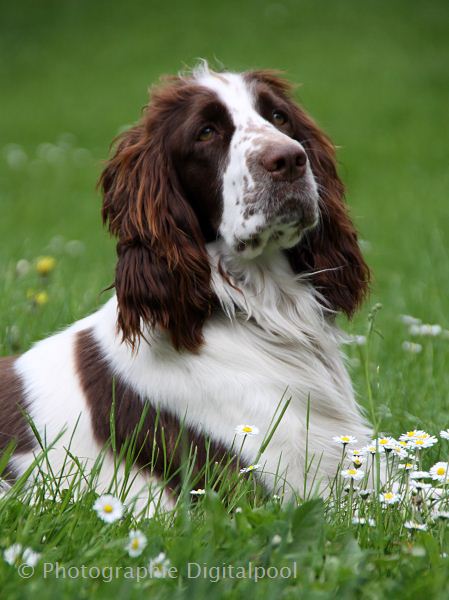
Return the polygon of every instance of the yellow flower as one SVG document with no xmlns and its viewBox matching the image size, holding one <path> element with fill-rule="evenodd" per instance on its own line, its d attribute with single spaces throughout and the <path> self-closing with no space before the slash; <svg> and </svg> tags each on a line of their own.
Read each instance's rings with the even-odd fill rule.
<svg viewBox="0 0 449 600">
<path fill-rule="evenodd" d="M 47 292 L 43 291 L 40 291 L 35 294 L 33 299 L 36 304 L 36 305 L 41 306 L 47 303 L 49 299 Z"/>
<path fill-rule="evenodd" d="M 56 259 L 50 256 L 43 256 L 45 257 L 40 257 L 37 261 L 36 265 L 36 269 L 39 275 L 43 276 L 47 276 L 51 271 L 53 271 L 56 265 Z"/>
</svg>

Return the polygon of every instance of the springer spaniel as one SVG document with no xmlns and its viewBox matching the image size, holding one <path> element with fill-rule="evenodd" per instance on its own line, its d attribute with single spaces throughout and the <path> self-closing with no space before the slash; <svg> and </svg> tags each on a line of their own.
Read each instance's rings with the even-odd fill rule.
<svg viewBox="0 0 449 600">
<path fill-rule="evenodd" d="M 353 434 L 363 444 L 371 433 L 356 400 L 339 346 L 340 334 L 334 320 L 338 311 L 351 316 L 365 295 L 369 277 L 346 206 L 331 141 L 291 98 L 291 86 L 274 72 L 216 73 L 203 64 L 188 75 L 170 78 L 152 92 L 150 102 L 138 124 L 123 134 L 99 181 L 104 195 L 102 215 L 112 234 L 118 237 L 115 294 L 100 310 L 37 344 L 21 356 L 0 360 L 0 448 L 16 444 L 8 469 L 12 479 L 32 470 L 60 472 L 67 463 L 67 450 L 85 466 L 94 466 L 111 436 L 111 408 L 117 453 L 126 446 L 140 422 L 131 491 L 146 503 L 152 486 L 168 506 L 173 496 L 157 487 L 169 478 L 168 489 L 180 489 L 183 455 L 179 433 L 184 430 L 197 473 L 208 456 L 219 462 L 242 443 L 234 438 L 238 424 L 255 424 L 261 435 L 245 437 L 237 465 L 253 464 L 284 393 L 292 400 L 260 459 L 259 481 L 269 490 L 277 491 L 283 480 L 286 495 L 303 492 L 304 470 L 313 471 L 322 491 L 335 473 L 342 452 L 330 442 L 335 434 Z M 113 476 L 115 456 L 107 449 L 97 474 L 99 487 L 107 488 Z M 35 432 L 48 444 L 48 456 L 38 467 L 33 462 L 40 449 Z M 306 465 L 306 416 L 309 409 L 308 456 L 313 465 Z M 34 433 L 25 414 L 34 421 Z"/>
</svg>

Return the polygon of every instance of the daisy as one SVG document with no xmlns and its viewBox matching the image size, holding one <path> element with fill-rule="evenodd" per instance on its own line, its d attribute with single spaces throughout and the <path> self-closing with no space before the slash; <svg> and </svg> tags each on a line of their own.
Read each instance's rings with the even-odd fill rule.
<svg viewBox="0 0 449 600">
<path fill-rule="evenodd" d="M 404 523 L 404 527 L 411 530 L 415 530 L 426 531 L 427 529 L 427 525 L 413 521 L 409 520 Z"/>
<path fill-rule="evenodd" d="M 396 440 L 394 438 L 390 437 L 380 437 L 375 440 L 372 441 L 372 445 L 376 445 L 376 441 L 378 445 L 378 446 L 382 448 L 386 451 L 390 451 L 391 450 L 396 446 L 398 445 Z"/>
<path fill-rule="evenodd" d="M 416 480 L 418 480 L 428 478 L 430 477 L 430 475 L 428 471 L 422 471 L 416 470 L 411 473 L 410 474 L 410 478 Z"/>
<path fill-rule="evenodd" d="M 392 450 L 391 450 L 394 455 L 401 459 L 406 458 L 407 458 L 408 454 L 406 450 L 402 447 L 398 445 L 398 446 L 393 447 Z"/>
<path fill-rule="evenodd" d="M 256 464 L 254 465 L 250 465 L 247 467 L 240 469 L 240 473 L 246 473 L 251 472 L 255 470 L 257 470 L 261 468 L 261 466 L 260 464 Z"/>
<path fill-rule="evenodd" d="M 412 430 L 400 435 L 399 440 L 402 441 L 407 442 L 418 438 L 430 436 L 425 431 L 421 430 Z"/>
<path fill-rule="evenodd" d="M 438 442 L 437 437 L 428 435 L 428 437 L 422 437 L 414 439 L 408 442 L 408 448 L 417 450 L 423 448 L 423 449 L 431 447 Z"/>
<path fill-rule="evenodd" d="M 365 460 L 361 457 L 357 456 L 352 456 L 350 460 L 351 460 L 355 468 L 357 468 L 357 469 L 361 467 L 364 461 Z"/>
<path fill-rule="evenodd" d="M 199 489 L 189 491 L 191 492 L 189 493 L 194 496 L 200 496 L 205 495 L 205 490 L 200 488 L 197 488 Z"/>
<path fill-rule="evenodd" d="M 158 578 L 162 578 L 166 576 L 171 564 L 169 559 L 166 557 L 165 553 L 161 552 L 161 553 L 149 561 L 148 570 L 151 577 Z"/>
<path fill-rule="evenodd" d="M 420 353 L 422 350 L 422 345 L 420 344 L 407 341 L 402 342 L 402 348 L 404 351 L 416 354 Z"/>
<path fill-rule="evenodd" d="M 445 429 L 445 430 L 440 431 L 440 437 L 444 439 L 449 440 L 449 429 Z"/>
<path fill-rule="evenodd" d="M 398 465 L 398 468 L 401 469 L 408 471 L 415 469 L 413 463 L 402 463 Z"/>
<path fill-rule="evenodd" d="M 259 430 L 256 426 L 243 424 L 244 425 L 240 425 L 235 428 L 235 433 L 238 435 L 242 435 L 247 436 L 245 435 L 254 436 L 258 434 L 259 434 Z"/>
<path fill-rule="evenodd" d="M 361 470 L 357 468 L 349 468 L 345 470 L 342 470 L 341 474 L 344 479 L 351 479 L 355 481 L 359 481 L 360 480 L 364 477 L 365 473 Z"/>
<path fill-rule="evenodd" d="M 19 542 L 10 546 L 4 550 L 3 555 L 5 561 L 9 564 L 13 566 L 16 564 L 17 560 L 22 554 L 22 546 Z"/>
<path fill-rule="evenodd" d="M 147 539 L 145 535 L 139 530 L 131 530 L 129 533 L 129 541 L 126 548 L 130 557 L 137 557 L 141 555 L 143 551 L 147 544 Z"/>
<path fill-rule="evenodd" d="M 437 511 L 432 514 L 432 516 L 435 518 L 443 520 L 449 520 L 449 511 Z"/>
<path fill-rule="evenodd" d="M 373 443 L 369 445 L 363 447 L 362 450 L 365 454 L 368 454 L 375 455 L 378 450 L 378 449 L 375 443 L 373 445 Z"/>
<path fill-rule="evenodd" d="M 371 527 L 375 527 L 376 523 L 374 519 L 372 518 L 367 518 L 354 516 L 352 520 L 352 524 L 357 525 L 365 525 L 365 524 Z"/>
<path fill-rule="evenodd" d="M 30 548 L 26 548 L 24 549 L 20 543 L 16 543 L 7 548 L 3 553 L 4 559 L 7 563 L 13 566 L 17 563 L 17 561 L 21 556 L 21 562 L 26 564 L 34 568 L 40 559 L 41 554 L 34 551 Z"/>
<path fill-rule="evenodd" d="M 353 444 L 357 443 L 357 439 L 353 436 L 349 435 L 342 435 L 338 436 L 333 436 L 333 441 L 337 442 L 337 443 L 345 446 L 348 444 Z"/>
<path fill-rule="evenodd" d="M 375 490 L 371 488 L 365 488 L 367 489 L 359 490 L 359 494 L 362 499 L 365 499 L 375 492 Z"/>
<path fill-rule="evenodd" d="M 404 315 L 400 315 L 400 319 L 403 324 L 408 325 L 419 325 L 421 324 L 421 320 L 410 315 L 402 314 Z"/>
<path fill-rule="evenodd" d="M 441 482 L 448 482 L 448 472 L 449 464 L 446 462 L 438 462 L 431 467 L 429 472 L 432 479 L 437 480 Z"/>
<path fill-rule="evenodd" d="M 387 491 L 389 492 L 384 492 L 379 495 L 379 498 L 382 504 L 387 505 L 392 505 L 398 503 L 401 499 L 401 495 L 392 491 Z"/>
<path fill-rule="evenodd" d="M 122 518 L 124 511 L 124 507 L 120 500 L 110 494 L 106 494 L 99 497 L 94 504 L 93 507 L 97 514 L 103 521 L 107 523 L 111 523 Z"/>
</svg>

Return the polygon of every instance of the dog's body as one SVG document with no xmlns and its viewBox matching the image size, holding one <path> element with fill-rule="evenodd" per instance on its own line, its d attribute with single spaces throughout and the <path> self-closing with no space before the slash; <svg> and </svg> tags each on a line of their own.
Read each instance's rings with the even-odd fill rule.
<svg viewBox="0 0 449 600">
<path fill-rule="evenodd" d="M 196 462 L 205 461 L 205 446 L 215 458 L 235 449 L 235 426 L 253 423 L 262 433 L 245 439 L 239 464 L 252 464 L 283 395 L 292 400 L 259 462 L 263 467 L 260 478 L 267 488 L 275 491 L 287 481 L 286 493 L 302 492 L 305 468 L 307 404 L 311 405 L 308 437 L 309 475 L 324 486 L 335 474 L 341 451 L 331 442 L 333 434 L 353 434 L 362 443 L 369 439 L 369 429 L 358 408 L 339 347 L 339 332 L 333 320 L 337 310 L 351 314 L 363 295 L 369 276 L 342 201 L 343 188 L 335 172 L 331 145 L 308 117 L 287 98 L 287 85 L 269 73 L 215 74 L 204 67 L 187 79 L 179 78 L 157 93 L 146 119 L 123 138 L 101 179 L 105 195 L 103 216 L 119 239 L 115 296 L 96 313 L 39 343 L 19 358 L 0 361 L 1 397 L 4 406 L 0 429 L 5 441 L 14 438 L 18 445 L 9 470 L 18 476 L 32 463 L 36 445 L 20 411 L 28 411 L 42 437 L 50 444 L 57 439 L 48 456 L 56 473 L 67 459 L 66 448 L 83 462 L 94 463 L 108 439 L 113 395 L 116 443 L 119 447 L 129 438 L 146 406 L 142 443 L 159 439 L 158 427 L 165 429 L 164 445 L 179 473 L 182 456 L 174 440 L 183 427 L 197 450 Z M 139 456 L 132 492 L 141 496 L 149 481 L 161 482 L 165 466 L 147 448 Z M 109 485 L 115 465 L 111 454 L 106 454 L 98 487 Z M 177 149 L 170 149 L 172 132 L 161 129 L 168 118 L 175 122 L 180 118 Z M 186 144 L 188 126 L 199 131 L 193 147 Z M 262 108 L 267 102 L 278 103 L 284 111 Z M 165 134 L 155 158 L 155 141 Z M 265 116 L 271 110 L 275 123 Z"/>
</svg>

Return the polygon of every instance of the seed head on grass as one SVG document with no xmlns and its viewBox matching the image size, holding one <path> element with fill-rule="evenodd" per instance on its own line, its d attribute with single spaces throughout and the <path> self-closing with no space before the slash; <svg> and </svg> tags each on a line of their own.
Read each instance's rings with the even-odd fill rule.
<svg viewBox="0 0 449 600">
<path fill-rule="evenodd" d="M 109 494 L 107 494 L 99 497 L 95 502 L 93 507 L 100 519 L 107 523 L 112 523 L 122 518 L 124 511 L 124 507 L 119 499 Z"/>
</svg>

